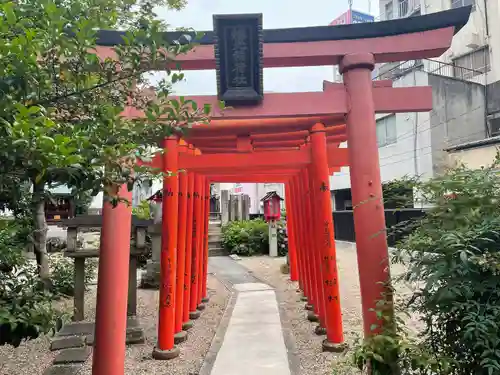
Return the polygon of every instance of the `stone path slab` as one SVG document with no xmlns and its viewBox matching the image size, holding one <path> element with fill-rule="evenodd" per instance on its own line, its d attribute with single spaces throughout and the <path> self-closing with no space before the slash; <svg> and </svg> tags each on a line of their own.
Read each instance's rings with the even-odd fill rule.
<svg viewBox="0 0 500 375">
<path fill-rule="evenodd" d="M 60 352 L 56 357 L 53 362 L 55 365 L 68 364 L 73 364 L 84 363 L 90 355 L 91 351 L 89 347 L 84 347 L 82 348 L 77 348 L 67 349 Z"/>
<path fill-rule="evenodd" d="M 257 283 L 243 283 L 235 285 L 235 289 L 240 291 L 237 296 L 235 305 L 220 349 L 218 353 L 211 371 L 211 375 L 291 375 L 287 352 L 283 335 L 278 306 L 275 292 L 266 285 Z"/>
<path fill-rule="evenodd" d="M 255 277 L 251 275 L 245 267 L 239 264 L 227 256 L 215 256 L 209 258 L 209 272 L 223 279 L 231 284 L 255 283 L 260 282 Z"/>
<path fill-rule="evenodd" d="M 78 373 L 82 367 L 81 365 L 75 365 L 69 364 L 67 365 L 59 365 L 53 366 L 49 368 L 45 371 L 43 375 L 74 375 Z"/>
<path fill-rule="evenodd" d="M 243 284 L 236 284 L 234 285 L 234 289 L 239 292 L 258 291 L 269 290 L 273 290 L 273 288 L 266 284 L 260 283 L 245 283 Z"/>
<path fill-rule="evenodd" d="M 85 337 L 83 336 L 64 336 L 58 337 L 56 336 L 51 342 L 51 346 L 49 350 L 54 351 L 71 348 L 81 347 L 85 346 Z"/>
</svg>

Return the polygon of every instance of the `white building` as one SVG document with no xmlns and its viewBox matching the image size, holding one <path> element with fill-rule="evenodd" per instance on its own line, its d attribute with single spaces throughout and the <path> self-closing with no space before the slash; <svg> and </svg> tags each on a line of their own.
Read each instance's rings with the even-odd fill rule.
<svg viewBox="0 0 500 375">
<path fill-rule="evenodd" d="M 500 65 L 500 7 L 500 0 L 380 0 L 379 4 L 381 13 L 380 20 L 385 20 L 406 17 L 419 14 L 426 14 L 463 6 L 473 6 L 469 21 L 454 38 L 450 49 L 440 57 L 434 59 L 450 65 L 441 65 L 428 61 L 424 61 L 425 70 L 435 74 L 461 79 L 478 83 L 485 86 L 488 122 L 492 136 L 500 132 Z"/>
<path fill-rule="evenodd" d="M 419 176 L 429 178 L 438 174 L 446 167 L 450 165 L 450 158 L 446 150 L 461 144 L 477 141 L 500 134 L 500 58 L 500 0 L 379 0 L 380 21 L 426 14 L 461 6 L 474 5 L 468 24 L 455 36 L 451 48 L 440 57 L 435 59 L 389 63 L 377 67 L 377 79 L 392 79 L 394 87 L 430 85 L 433 90 L 433 110 L 427 113 L 386 114 L 377 118 L 377 130 L 382 181 L 386 183 L 404 176 Z M 345 168 L 331 178 L 331 186 L 335 210 L 351 209 L 349 170 Z"/>
</svg>

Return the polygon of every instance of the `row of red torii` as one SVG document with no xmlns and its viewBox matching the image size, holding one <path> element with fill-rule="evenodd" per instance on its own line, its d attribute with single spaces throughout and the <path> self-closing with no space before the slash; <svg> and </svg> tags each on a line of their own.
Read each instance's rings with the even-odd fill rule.
<svg viewBox="0 0 500 375">
<path fill-rule="evenodd" d="M 207 103 L 213 104 L 210 124 L 195 125 L 183 138 L 172 136 L 165 140 L 165 152 L 153 160 L 153 166 L 175 173 L 164 179 L 160 294 L 157 344 L 152 355 L 159 360 L 178 357 L 176 341 L 180 341 L 207 299 L 209 184 L 215 182 L 280 182 L 285 184 L 287 226 L 289 241 L 290 278 L 297 283 L 319 323 L 316 333 L 326 335 L 322 349 L 332 351 L 344 349 L 344 339 L 332 215 L 329 178 L 333 172 L 349 165 L 351 182 L 364 329 L 365 335 L 376 334 L 380 322 L 373 310 L 386 291 L 385 283 L 390 279 L 379 161 L 375 124 L 375 114 L 428 111 L 432 109 L 431 87 L 394 88 L 391 81 L 372 81 L 371 74 L 375 63 L 434 57 L 439 56 L 449 48 L 454 34 L 467 22 L 470 7 L 432 15 L 366 25 L 348 25 L 341 28 L 350 38 L 335 37 L 331 40 L 271 42 L 264 44 L 264 67 L 314 66 L 339 64 L 345 83 L 337 84 L 325 82 L 321 92 L 270 94 L 257 106 L 227 109 L 223 114 L 217 110 L 217 97 L 205 96 L 189 97 L 200 105 Z M 99 271 L 93 375 L 124 375 L 128 267 L 129 232 L 132 210 L 124 204 L 115 208 L 104 202 Z M 214 45 L 204 44 L 178 59 L 184 70 L 215 69 Z M 102 57 L 115 56 L 110 43 L 103 42 L 97 52 Z M 125 115 L 131 117 L 144 115 L 133 108 L 127 108 Z M 131 199 L 131 193 L 123 186 L 119 195 Z M 338 146 L 348 140 L 348 149 Z"/>
</svg>

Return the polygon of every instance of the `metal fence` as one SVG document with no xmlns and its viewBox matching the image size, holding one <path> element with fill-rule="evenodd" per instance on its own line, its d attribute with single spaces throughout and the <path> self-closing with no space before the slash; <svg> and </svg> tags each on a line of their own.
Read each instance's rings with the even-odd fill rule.
<svg viewBox="0 0 500 375">
<path fill-rule="evenodd" d="M 385 79 L 395 80 L 414 70 L 417 70 L 432 74 L 453 78 L 464 81 L 472 80 L 475 77 L 484 74 L 484 71 L 471 69 L 454 64 L 443 62 L 438 60 L 428 59 L 423 59 L 419 60 L 412 60 L 396 63 L 387 63 L 380 66 L 379 67 L 378 75 L 373 80 L 387 80 Z"/>
<path fill-rule="evenodd" d="M 409 221 L 419 218 L 425 215 L 425 211 L 420 209 L 384 209 L 387 231 L 387 239 L 390 247 L 392 246 L 405 235 L 409 234 L 409 230 L 402 224 Z M 353 242 L 355 241 L 355 231 L 354 226 L 353 211 L 334 211 L 333 216 L 335 239 L 338 240 Z"/>
<path fill-rule="evenodd" d="M 408 226 L 404 225 L 407 222 L 421 217 L 425 215 L 425 211 L 421 209 L 410 208 L 408 209 L 384 209 L 387 231 L 387 237 L 389 246 L 392 246 L 405 235 L 409 234 Z M 350 242 L 355 242 L 355 233 L 353 215 L 353 210 L 347 210 L 345 211 L 333 211 L 333 218 L 335 239 Z M 264 218 L 262 214 L 250 214 L 250 219 Z"/>
</svg>

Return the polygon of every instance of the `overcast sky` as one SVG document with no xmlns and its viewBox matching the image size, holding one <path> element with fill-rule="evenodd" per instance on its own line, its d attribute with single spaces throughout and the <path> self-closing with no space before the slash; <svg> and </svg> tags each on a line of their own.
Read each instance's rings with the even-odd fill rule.
<svg viewBox="0 0 500 375">
<path fill-rule="evenodd" d="M 212 30 L 213 26 L 212 16 L 216 14 L 263 13 L 264 29 L 328 25 L 334 19 L 343 13 L 348 9 L 348 0 L 188 0 L 188 6 L 180 12 L 161 10 L 157 13 L 173 27 L 191 27 L 198 31 Z M 292 92 L 321 91 L 323 79 L 333 80 L 333 67 L 285 68 L 270 68 L 264 70 L 264 88 L 266 92 Z M 216 93 L 216 80 L 215 71 L 188 71 L 186 75 L 186 81 L 173 86 L 177 95 L 210 95 Z M 370 8 L 369 0 L 353 0 L 353 9 L 363 12 L 368 12 Z M 371 14 L 378 16 L 378 0 L 371 0 Z"/>
</svg>

